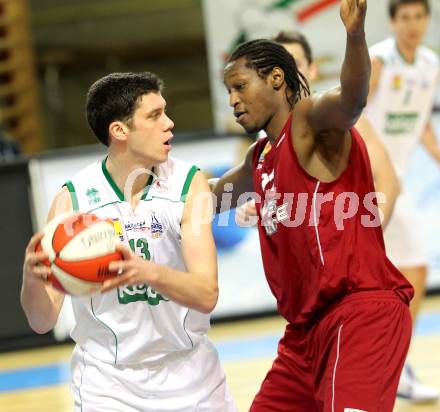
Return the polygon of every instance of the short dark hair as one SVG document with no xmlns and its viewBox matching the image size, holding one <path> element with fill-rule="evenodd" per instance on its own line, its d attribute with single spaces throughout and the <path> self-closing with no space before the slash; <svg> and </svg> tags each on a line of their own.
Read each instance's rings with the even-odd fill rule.
<svg viewBox="0 0 440 412">
<path fill-rule="evenodd" d="M 394 19 L 397 13 L 399 7 L 403 5 L 418 3 L 424 5 L 427 13 L 428 14 L 430 14 L 430 7 L 429 0 L 390 0 L 388 5 L 389 17 L 392 19 Z"/>
<path fill-rule="evenodd" d="M 89 125 L 93 132 L 100 142 L 107 146 L 109 145 L 108 127 L 114 121 L 118 120 L 128 122 L 130 121 L 136 109 L 140 98 L 144 95 L 150 93 L 160 93 L 163 88 L 163 82 L 158 76 L 150 72 L 134 73 L 112 73 L 98 80 L 91 85 L 87 94 L 86 107 L 86 117 Z"/>
<path fill-rule="evenodd" d="M 271 40 L 261 39 L 257 39 L 246 42 L 238 46 L 229 57 L 228 62 L 238 61 L 241 57 L 246 59 L 246 67 L 255 70 L 260 77 L 264 79 L 269 75 L 276 66 L 283 70 L 288 89 L 292 92 L 292 96 L 288 94 L 288 90 L 286 88 L 286 97 L 291 107 L 305 95 L 310 95 L 310 92 L 307 80 L 298 70 L 294 59 L 281 44 Z"/>
<path fill-rule="evenodd" d="M 302 48 L 304 52 L 306 59 L 310 65 L 313 61 L 313 55 L 312 50 L 310 44 L 307 39 L 304 35 L 297 31 L 281 31 L 272 39 L 276 42 L 284 45 L 287 44 L 299 44 Z"/>
</svg>

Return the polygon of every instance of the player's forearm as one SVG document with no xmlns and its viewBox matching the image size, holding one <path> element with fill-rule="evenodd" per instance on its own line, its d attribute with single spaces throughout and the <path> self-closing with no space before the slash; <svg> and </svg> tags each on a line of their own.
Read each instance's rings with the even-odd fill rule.
<svg viewBox="0 0 440 412">
<path fill-rule="evenodd" d="M 422 142 L 425 147 L 430 154 L 437 162 L 440 166 L 440 147 L 438 143 L 436 135 L 435 135 L 432 123 L 429 123 L 424 133 L 422 138 Z"/>
<path fill-rule="evenodd" d="M 401 189 L 400 181 L 393 167 L 390 159 L 384 148 L 380 147 L 373 152 L 375 157 L 373 164 L 373 174 L 375 182 L 376 192 L 381 195 L 378 198 L 378 206 L 382 213 L 382 225 L 384 229 L 386 227 L 394 209 L 395 203 Z"/>
<path fill-rule="evenodd" d="M 369 87 L 369 82 L 371 71 L 371 64 L 367 46 L 364 33 L 355 35 L 347 34 L 347 38 L 345 58 L 342 66 L 341 75 L 341 104 L 345 112 L 355 119 L 357 119 L 367 102 Z"/>
<path fill-rule="evenodd" d="M 388 190 L 384 192 L 380 192 L 384 195 L 384 202 L 379 203 L 378 206 L 382 214 L 382 225 L 384 229 L 385 229 L 390 219 L 393 212 L 396 200 L 400 192 L 400 187 L 398 183 L 397 185 L 388 188 Z"/>
<path fill-rule="evenodd" d="M 209 183 L 211 191 L 216 197 L 214 204 L 215 213 L 220 213 L 244 204 L 250 196 L 244 195 L 247 193 L 251 193 L 252 189 L 252 179 L 249 172 L 249 177 L 245 177 L 242 172 L 239 172 L 240 165 L 236 168 L 232 169 L 224 174 L 221 178 L 215 179 L 210 179 Z"/>
<path fill-rule="evenodd" d="M 214 308 L 218 299 L 218 285 L 215 277 L 208 274 L 185 272 L 179 271 L 163 265 L 156 265 L 157 272 L 154 281 L 150 282 L 150 286 L 160 293 L 165 295 L 170 299 L 186 307 L 194 309 L 203 313 L 210 313 Z"/>
<path fill-rule="evenodd" d="M 21 298 L 21 304 L 30 326 L 36 333 L 43 334 L 51 330 L 55 326 L 58 316 L 58 312 L 56 309 L 56 305 L 48 293 L 44 284 L 37 280 L 25 279 L 22 286 L 20 300 Z"/>
<path fill-rule="evenodd" d="M 208 179 L 208 184 L 211 192 L 215 194 L 215 192 L 217 189 L 216 187 L 220 179 L 218 178 L 212 178 Z"/>
</svg>

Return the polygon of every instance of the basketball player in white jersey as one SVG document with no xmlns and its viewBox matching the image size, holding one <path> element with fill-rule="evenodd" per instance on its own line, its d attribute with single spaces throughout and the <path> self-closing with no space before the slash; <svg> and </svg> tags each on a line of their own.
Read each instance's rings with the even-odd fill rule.
<svg viewBox="0 0 440 412">
<path fill-rule="evenodd" d="M 404 178 L 410 157 L 420 141 L 440 165 L 440 151 L 430 120 L 439 77 L 439 60 L 436 54 L 421 44 L 428 25 L 430 12 L 428 0 L 389 0 L 389 13 L 394 36 L 371 47 L 372 69 L 369 102 L 365 112 L 367 117 L 388 150 L 399 179 Z M 402 193 L 397 201 L 394 213 L 385 232 L 385 240 L 388 256 L 414 286 L 415 296 L 411 303 L 412 318 L 415 322 L 421 301 L 424 295 L 427 272 L 427 257 L 421 235 L 416 211 L 408 194 Z M 417 402 L 438 400 L 438 391 L 421 384 L 416 378 L 407 364 L 403 372 L 399 388 L 398 395 Z"/>
<path fill-rule="evenodd" d="M 382 225 L 385 227 L 390 219 L 400 187 L 399 182 L 386 149 L 364 116 L 362 116 L 355 127 L 361 131 L 361 135 L 366 144 L 370 159 L 376 191 L 380 194 L 378 200 L 378 204 L 382 214 Z M 311 46 L 306 37 L 301 33 L 297 31 L 280 31 L 273 40 L 283 45 L 286 50 L 294 57 L 299 70 L 306 78 L 309 84 L 316 80 L 318 73 L 318 68 L 314 60 Z M 255 202 L 251 201 L 236 209 L 236 217 L 237 223 L 241 226 L 248 226 L 253 223 L 257 214 L 255 204 Z"/>
<path fill-rule="evenodd" d="M 170 157 L 173 123 L 165 111 L 166 102 L 161 94 L 162 81 L 153 73 L 113 73 L 95 82 L 89 90 L 87 101 L 87 120 L 96 137 L 109 148 L 107 157 L 79 171 L 56 197 L 49 214 L 49 220 L 61 212 L 70 211 L 92 212 L 99 216 L 112 219 L 121 243 L 118 247 L 125 260 L 111 263 L 110 269 L 122 274 L 105 285 L 102 292 L 86 297 L 72 297 L 75 321 L 71 335 L 76 344 L 72 359 L 72 389 L 76 411 L 215 412 L 236 412 L 236 407 L 229 394 L 216 350 L 206 336 L 209 325 L 209 314 L 216 304 L 218 295 L 216 254 L 210 226 L 212 205 L 206 180 L 196 167 Z M 36 234 L 28 245 L 25 258 L 21 301 L 31 327 L 39 334 L 54 328 L 64 297 L 46 282 L 49 270 L 40 264 L 46 255 L 33 251 L 42 234 Z M 195 201 L 205 194 L 203 203 Z"/>
</svg>

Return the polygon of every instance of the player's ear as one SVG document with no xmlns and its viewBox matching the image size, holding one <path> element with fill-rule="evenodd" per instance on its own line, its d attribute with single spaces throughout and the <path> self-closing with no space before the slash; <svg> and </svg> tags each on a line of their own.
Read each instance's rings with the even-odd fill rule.
<svg viewBox="0 0 440 412">
<path fill-rule="evenodd" d="M 284 83 L 284 72 L 281 68 L 277 66 L 273 68 L 271 73 L 270 76 L 272 86 L 275 90 L 279 90 L 281 88 Z"/>
<path fill-rule="evenodd" d="M 318 68 L 316 63 L 314 62 L 312 62 L 309 66 L 309 82 L 312 82 L 316 80 L 318 76 Z"/>
<path fill-rule="evenodd" d="M 109 137 L 118 141 L 126 141 L 128 132 L 128 127 L 123 122 L 119 121 L 113 121 L 109 126 Z"/>
</svg>

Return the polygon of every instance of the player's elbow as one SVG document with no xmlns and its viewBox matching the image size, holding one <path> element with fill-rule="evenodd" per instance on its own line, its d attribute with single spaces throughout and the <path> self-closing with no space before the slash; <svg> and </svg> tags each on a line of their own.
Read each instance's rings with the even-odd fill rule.
<svg viewBox="0 0 440 412">
<path fill-rule="evenodd" d="M 219 294 L 218 285 L 213 285 L 205 295 L 202 302 L 201 301 L 198 310 L 201 312 L 207 314 L 211 313 L 214 309 L 218 301 Z"/>
<path fill-rule="evenodd" d="M 348 130 L 354 127 L 358 121 L 361 116 L 363 110 L 366 105 L 366 101 L 364 102 L 360 102 L 344 109 L 343 112 L 344 114 L 341 123 L 343 126 L 342 130 Z"/>
<path fill-rule="evenodd" d="M 49 320 L 45 319 L 33 319 L 28 316 L 28 323 L 32 330 L 36 333 L 41 335 L 47 333 L 53 329 L 55 325 L 55 322 L 50 322 Z"/>
<path fill-rule="evenodd" d="M 31 327 L 34 332 L 41 335 L 45 334 L 52 330 L 53 328 L 49 326 L 45 325 L 34 325 L 30 324 Z"/>
<path fill-rule="evenodd" d="M 361 116 L 362 113 L 367 104 L 367 96 L 363 97 L 357 96 L 353 96 L 347 93 L 341 93 L 338 98 L 338 110 L 337 114 L 333 117 L 333 121 L 337 123 L 340 130 L 348 130 L 355 126 Z"/>
<path fill-rule="evenodd" d="M 353 83 L 348 84 L 340 89 L 340 97 L 342 105 L 346 111 L 354 114 L 356 118 L 358 118 L 366 106 L 368 102 L 369 90 L 369 85 L 368 81 L 366 82 L 359 81 L 355 86 Z"/>
<path fill-rule="evenodd" d="M 21 301 L 22 307 L 27 319 L 28 323 L 30 327 L 35 333 L 39 334 L 43 334 L 47 333 L 53 329 L 56 323 L 56 319 L 51 316 L 44 316 L 35 313 L 32 309 L 27 306 L 25 300 L 24 302 L 22 297 Z"/>
<path fill-rule="evenodd" d="M 359 100 L 355 106 L 356 117 L 356 121 L 358 120 L 363 111 L 367 105 L 368 102 L 367 97 L 369 95 L 365 95 L 362 99 Z"/>
<path fill-rule="evenodd" d="M 363 111 L 367 105 L 367 96 L 358 99 L 352 103 L 351 107 L 347 110 L 349 114 L 353 121 L 353 126 L 359 119 Z"/>
</svg>

